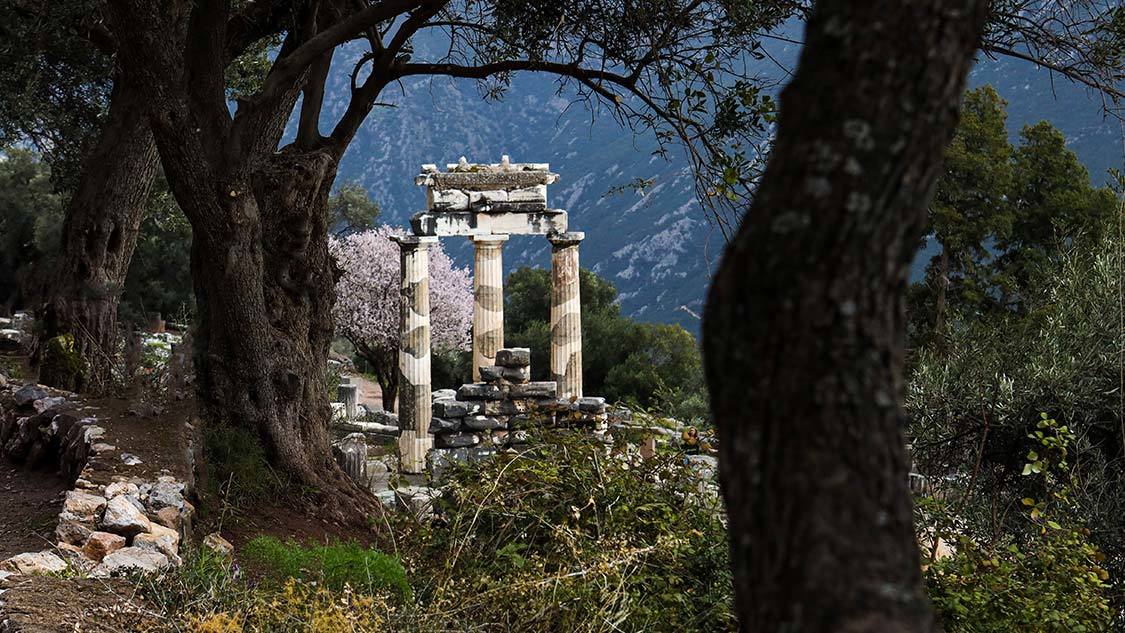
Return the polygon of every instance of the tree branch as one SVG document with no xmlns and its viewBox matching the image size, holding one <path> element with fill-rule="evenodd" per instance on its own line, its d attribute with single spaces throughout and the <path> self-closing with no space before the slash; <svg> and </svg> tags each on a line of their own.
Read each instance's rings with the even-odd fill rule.
<svg viewBox="0 0 1125 633">
<path fill-rule="evenodd" d="M 1125 98 L 1125 92 L 1110 83 L 1100 83 L 1073 69 L 1050 62 L 1038 57 L 1009 48 L 993 44 L 982 44 L 981 49 L 987 53 L 1011 57 L 1036 64 L 1062 75 L 1068 79 L 1117 98 Z"/>
<path fill-rule="evenodd" d="M 375 24 L 395 17 L 423 5 L 419 0 L 385 0 L 352 15 L 315 35 L 291 53 L 277 60 L 267 77 L 261 91 L 251 99 L 255 104 L 269 102 L 279 97 L 291 84 L 299 79 L 306 69 L 324 54 Z"/>
</svg>

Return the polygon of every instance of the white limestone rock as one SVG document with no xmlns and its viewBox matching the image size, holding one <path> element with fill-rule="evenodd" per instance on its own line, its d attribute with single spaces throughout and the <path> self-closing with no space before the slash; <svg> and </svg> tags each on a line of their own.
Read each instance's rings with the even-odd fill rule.
<svg viewBox="0 0 1125 633">
<path fill-rule="evenodd" d="M 52 552 L 46 551 L 32 552 L 18 554 L 0 563 L 0 568 L 26 575 L 57 573 L 65 571 L 67 566 L 64 560 Z"/>
<path fill-rule="evenodd" d="M 150 532 L 151 522 L 145 515 L 143 506 L 133 498 L 127 495 L 120 495 L 110 500 L 106 506 L 105 512 L 99 525 L 104 531 L 111 532 L 129 538 L 141 533 Z"/>
<path fill-rule="evenodd" d="M 105 497 L 77 490 L 71 490 L 66 492 L 63 511 L 69 513 L 74 516 L 89 519 L 95 519 L 107 505 L 107 501 Z"/>
<path fill-rule="evenodd" d="M 137 547 L 126 547 L 107 555 L 98 566 L 91 571 L 90 575 L 94 577 L 105 577 L 115 573 L 120 573 L 140 571 L 142 573 L 155 573 L 166 569 L 170 564 L 168 557 L 156 550 Z"/>
<path fill-rule="evenodd" d="M 177 565 L 181 562 L 178 555 L 180 540 L 179 531 L 156 524 L 152 524 L 150 532 L 136 535 L 132 546 L 144 549 L 150 549 L 162 553 Z"/>
<path fill-rule="evenodd" d="M 461 190 L 453 189 L 435 189 L 431 187 L 427 187 L 426 192 L 428 208 L 437 211 L 464 211 L 469 209 L 470 203 L 470 196 Z"/>
<path fill-rule="evenodd" d="M 136 484 L 126 481 L 116 481 L 106 486 L 104 495 L 107 499 L 111 499 L 120 495 L 125 494 L 131 495 L 135 497 L 139 495 L 139 489 Z"/>
</svg>

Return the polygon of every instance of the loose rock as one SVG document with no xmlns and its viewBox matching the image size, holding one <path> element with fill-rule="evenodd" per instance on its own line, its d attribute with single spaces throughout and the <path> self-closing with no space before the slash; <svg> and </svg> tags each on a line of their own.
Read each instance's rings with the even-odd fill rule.
<svg viewBox="0 0 1125 633">
<path fill-rule="evenodd" d="M 92 532 L 82 548 L 83 555 L 96 562 L 101 562 L 108 555 L 125 547 L 126 543 L 126 539 L 119 535 L 106 532 Z"/>
<path fill-rule="evenodd" d="M 91 520 L 95 519 L 107 505 L 107 501 L 104 497 L 76 490 L 67 491 L 64 504 L 64 511 L 69 513 L 77 517 L 87 518 Z"/>
<path fill-rule="evenodd" d="M 66 562 L 54 553 L 47 551 L 18 554 L 0 563 L 0 568 L 26 575 L 54 573 L 65 571 L 67 567 Z"/>
<path fill-rule="evenodd" d="M 102 519 L 99 525 L 105 530 L 129 538 L 141 533 L 150 531 L 151 523 L 137 502 L 127 495 L 120 495 L 109 501 Z"/>
<path fill-rule="evenodd" d="M 202 542 L 202 546 L 226 558 L 233 556 L 234 546 L 224 538 L 219 533 L 215 532 L 206 536 Z"/>
<path fill-rule="evenodd" d="M 96 577 L 104 577 L 116 572 L 122 572 L 138 570 L 144 573 L 154 573 L 167 568 L 170 564 L 168 557 L 158 551 L 136 547 L 125 547 L 106 556 L 102 561 L 90 574 Z"/>
</svg>

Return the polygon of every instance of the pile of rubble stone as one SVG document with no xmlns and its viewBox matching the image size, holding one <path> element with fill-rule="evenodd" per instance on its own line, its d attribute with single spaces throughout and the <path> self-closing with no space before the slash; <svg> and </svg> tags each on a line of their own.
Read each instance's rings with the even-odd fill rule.
<svg viewBox="0 0 1125 633">
<path fill-rule="evenodd" d="M 434 450 L 450 452 L 446 457 L 462 460 L 492 454 L 498 449 L 518 447 L 527 441 L 526 429 L 533 427 L 583 427 L 604 429 L 607 419 L 605 398 L 596 397 L 559 398 L 556 381 L 530 381 L 530 350 L 526 348 L 508 348 L 498 350 L 494 366 L 481 366 L 480 371 L 481 382 L 464 384 L 457 390 L 440 390 L 433 394 L 433 416 L 429 430 L 434 437 Z"/>
</svg>

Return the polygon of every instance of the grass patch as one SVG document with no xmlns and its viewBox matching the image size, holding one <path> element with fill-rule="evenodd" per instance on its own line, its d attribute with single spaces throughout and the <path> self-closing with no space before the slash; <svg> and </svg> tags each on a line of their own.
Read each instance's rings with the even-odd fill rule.
<svg viewBox="0 0 1125 633">
<path fill-rule="evenodd" d="M 248 542 L 241 551 L 242 557 L 263 567 L 271 577 L 280 580 L 291 578 L 320 581 L 329 588 L 340 590 L 346 585 L 369 593 L 387 589 L 405 601 L 411 594 L 405 571 L 399 561 L 393 557 L 355 543 L 338 543 L 330 545 L 315 545 L 303 546 L 293 541 L 282 541 L 274 537 L 260 536 Z"/>
</svg>

